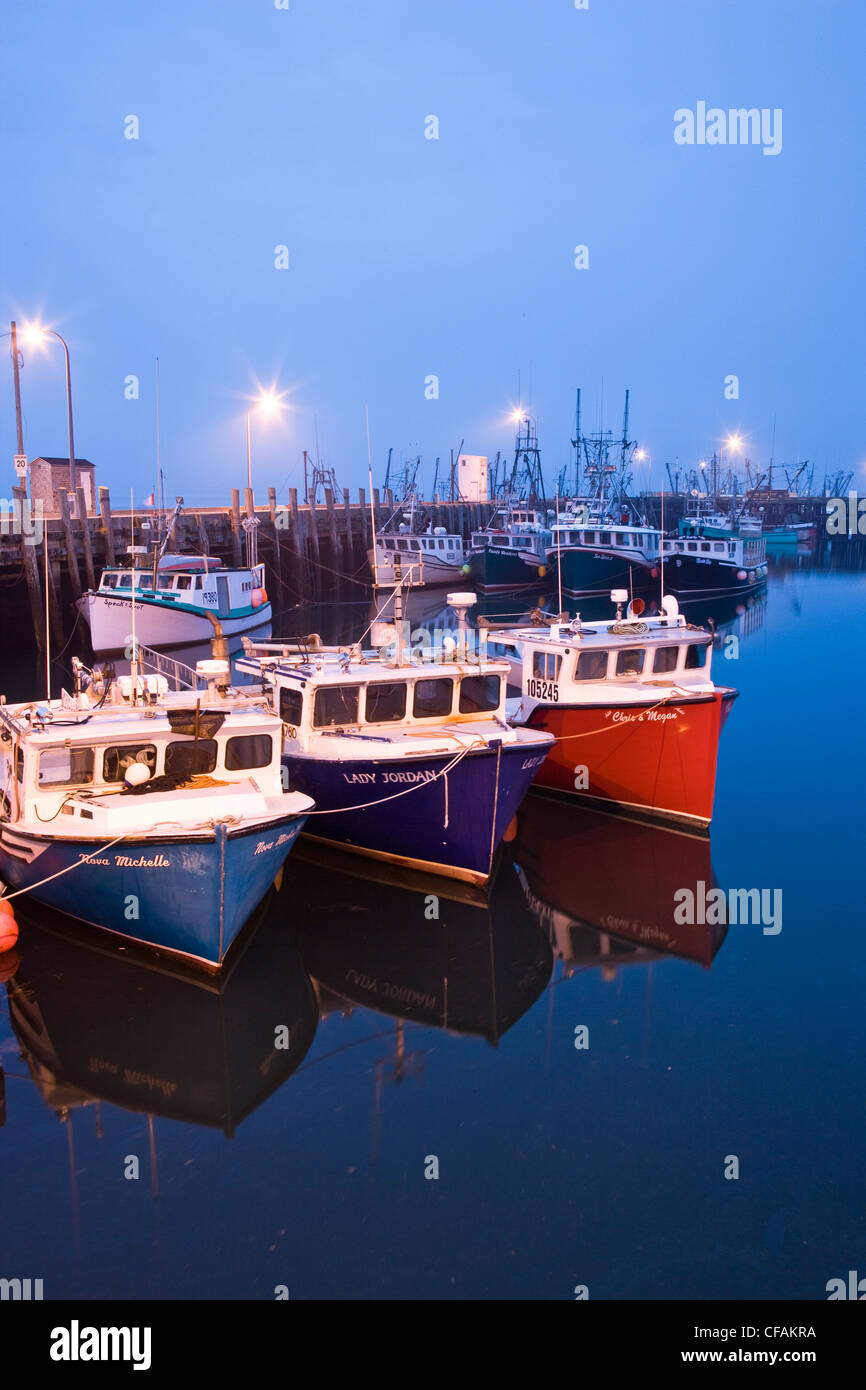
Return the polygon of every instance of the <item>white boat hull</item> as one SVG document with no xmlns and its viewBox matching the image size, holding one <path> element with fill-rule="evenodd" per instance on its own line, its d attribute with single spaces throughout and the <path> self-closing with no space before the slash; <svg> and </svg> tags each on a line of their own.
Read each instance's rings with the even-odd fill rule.
<svg viewBox="0 0 866 1390">
<path fill-rule="evenodd" d="M 408 588 L 426 588 L 446 585 L 466 578 L 463 558 L 457 563 L 448 563 L 433 556 L 421 556 L 416 552 L 401 553 L 401 577 Z M 375 562 L 372 550 L 367 554 L 377 588 L 392 588 L 396 582 L 395 568 L 390 552 L 380 553 Z"/>
<path fill-rule="evenodd" d="M 158 649 L 210 641 L 214 632 L 213 624 L 204 614 L 169 605 L 135 600 L 135 633 L 138 644 Z M 79 601 L 79 609 L 89 626 L 93 650 L 99 652 L 122 652 L 132 644 L 132 605 L 129 598 L 118 596 L 116 592 L 108 594 L 88 592 Z M 246 632 L 271 622 L 272 616 L 271 604 L 267 602 L 251 612 L 234 617 L 222 617 L 213 609 L 226 637 Z"/>
</svg>

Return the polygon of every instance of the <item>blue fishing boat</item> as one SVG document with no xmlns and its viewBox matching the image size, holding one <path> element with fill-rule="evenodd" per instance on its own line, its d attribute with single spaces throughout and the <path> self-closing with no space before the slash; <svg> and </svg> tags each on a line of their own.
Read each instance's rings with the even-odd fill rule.
<svg viewBox="0 0 866 1390">
<path fill-rule="evenodd" d="M 231 689 L 227 661 L 199 662 L 196 674 L 204 689 L 169 693 L 165 676 L 139 673 L 137 661 L 130 675 L 117 677 L 111 667 L 90 671 L 75 659 L 75 691 L 47 701 L 0 706 L 0 873 L 11 894 L 19 892 L 81 921 L 213 970 L 221 968 L 233 943 L 274 880 L 313 805 L 303 793 L 284 794 L 280 758 L 281 724 L 263 700 Z"/>
<path fill-rule="evenodd" d="M 548 580 L 547 552 L 553 541 L 544 512 L 519 503 L 515 505 L 508 503 L 497 511 L 488 526 L 472 534 L 470 546 L 466 559 L 466 567 L 471 582 L 487 593 L 519 590 Z"/>
<path fill-rule="evenodd" d="M 373 649 L 325 647 L 316 635 L 292 643 L 244 641 L 246 656 L 237 662 L 238 670 L 257 677 L 271 697 L 285 727 L 284 762 L 291 785 L 316 800 L 316 809 L 305 833 L 393 863 L 483 885 L 492 872 L 496 850 L 553 741 L 545 732 L 513 728 L 507 723 L 505 704 L 508 663 L 472 650 L 464 615 L 475 602 L 475 594 L 451 594 L 448 601 L 458 612 L 457 634 L 407 650 L 399 601 L 394 624 L 372 624 Z"/>
</svg>

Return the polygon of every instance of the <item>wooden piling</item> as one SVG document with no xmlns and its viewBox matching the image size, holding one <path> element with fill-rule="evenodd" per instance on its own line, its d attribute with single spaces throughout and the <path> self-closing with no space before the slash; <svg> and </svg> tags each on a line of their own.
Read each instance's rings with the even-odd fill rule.
<svg viewBox="0 0 866 1390">
<path fill-rule="evenodd" d="M 115 565 L 115 554 L 112 530 L 112 521 L 109 488 L 101 485 L 98 490 L 99 496 L 99 507 L 101 519 L 101 528 L 103 539 L 105 563 L 110 567 Z"/>
<path fill-rule="evenodd" d="M 231 488 L 231 521 L 234 565 L 239 568 L 242 564 L 243 554 L 241 540 L 241 524 L 239 494 L 237 488 Z"/>
<path fill-rule="evenodd" d="M 58 489 L 58 497 L 61 521 L 64 536 L 68 574 L 74 599 L 80 598 L 82 591 L 76 555 L 76 550 L 69 505 L 69 495 L 66 489 Z"/>
<path fill-rule="evenodd" d="M 95 590 L 97 586 L 94 567 L 90 533 L 90 526 L 83 486 L 76 487 L 77 511 L 82 532 L 86 578 L 89 589 Z"/>
<path fill-rule="evenodd" d="M 295 554 L 294 583 L 299 598 L 303 600 L 308 592 L 308 578 L 302 537 L 297 494 L 297 488 L 289 488 L 289 503 L 292 520 L 292 540 Z"/>
<path fill-rule="evenodd" d="M 332 489 L 326 487 L 324 490 L 327 513 L 329 536 L 331 551 L 331 566 L 334 571 L 343 568 L 340 548 L 338 542 L 334 498 Z"/>
<path fill-rule="evenodd" d="M 20 548 L 30 608 L 32 625 L 38 652 L 42 654 L 45 648 L 44 623 L 44 606 L 42 598 L 38 564 L 35 545 L 28 542 L 23 523 L 20 528 Z M 13 499 L 17 500 L 21 511 L 28 505 L 26 488 L 14 487 L 12 491 Z M 43 518 L 43 544 L 47 546 L 47 521 Z"/>
</svg>

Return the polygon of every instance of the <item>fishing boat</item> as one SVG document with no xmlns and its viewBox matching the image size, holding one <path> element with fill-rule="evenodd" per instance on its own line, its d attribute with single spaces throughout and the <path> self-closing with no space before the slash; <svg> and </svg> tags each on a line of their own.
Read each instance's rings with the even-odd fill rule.
<svg viewBox="0 0 866 1390">
<path fill-rule="evenodd" d="M 706 532 L 700 522 L 682 534 L 664 539 L 662 543 L 662 558 L 664 565 L 664 583 L 681 601 L 731 597 L 752 592 L 765 583 L 768 572 L 766 560 L 766 538 L 761 535 Z"/>
<path fill-rule="evenodd" d="M 793 520 L 782 525 L 768 529 L 765 534 L 767 548 L 770 552 L 814 548 L 817 536 L 817 529 L 814 524 L 797 520 Z"/>
<path fill-rule="evenodd" d="M 630 602 L 624 619 L 622 609 L 629 595 L 624 589 L 611 592 L 617 610 L 615 620 L 587 623 L 562 613 L 553 621 L 489 630 L 487 639 L 512 652 L 513 674 L 519 677 L 521 696 L 509 702 L 510 720 L 518 728 L 544 730 L 557 741 L 536 775 L 536 786 L 632 812 L 707 828 L 712 816 L 719 734 L 737 691 L 713 683 L 711 675 L 712 632 L 687 624 L 673 595 L 664 596 L 661 616 L 643 618 L 645 604 L 639 597 Z"/>
<path fill-rule="evenodd" d="M 221 968 L 235 939 L 277 875 L 313 803 L 303 792 L 284 794 L 281 764 L 281 723 L 261 696 L 232 690 L 229 663 L 221 658 L 199 663 L 196 672 L 202 690 L 169 692 L 166 676 L 141 672 L 135 659 L 130 674 L 117 677 L 111 665 L 90 670 L 74 657 L 74 690 L 55 699 L 0 706 L 0 874 L 12 893 L 19 892 L 86 923 L 213 970 Z"/>
<path fill-rule="evenodd" d="M 399 593 L 393 624 L 372 624 L 371 647 L 324 647 L 316 634 L 286 643 L 244 641 L 245 654 L 236 669 L 259 679 L 285 726 L 284 763 L 291 784 L 314 799 L 318 806 L 306 834 L 395 864 L 483 884 L 492 872 L 497 848 L 553 741 L 545 731 L 512 727 L 505 716 L 507 661 L 491 660 L 470 649 L 465 612 L 476 602 L 474 593 L 454 593 L 448 599 L 458 618 L 458 634 L 409 650 L 405 644 Z"/>
<path fill-rule="evenodd" d="M 447 532 L 443 527 L 431 527 L 423 534 L 402 523 L 397 532 L 379 534 L 367 555 L 374 578 L 375 587 L 392 589 L 396 583 L 405 579 L 409 588 L 444 586 L 463 578 L 466 560 L 463 537 Z"/>
<path fill-rule="evenodd" d="M 642 595 L 658 588 L 662 533 L 656 528 L 632 522 L 625 511 L 617 522 L 608 514 L 587 517 L 584 510 L 564 514 L 552 526 L 552 540 L 547 555 L 553 583 L 569 596 L 596 597 L 609 594 L 611 588 L 626 587 L 631 595 Z"/>
<path fill-rule="evenodd" d="M 552 535 L 544 511 L 519 504 L 515 506 L 507 504 L 496 512 L 488 526 L 472 534 L 465 564 L 471 582 L 485 592 L 499 592 L 524 589 L 548 578 L 547 553 L 552 544 Z"/>
<path fill-rule="evenodd" d="M 98 589 L 86 591 L 78 601 L 79 610 L 90 628 L 92 648 L 102 655 L 126 650 L 131 640 L 133 604 L 138 638 L 142 644 L 156 648 L 171 648 L 210 640 L 213 631 L 210 614 L 218 618 L 226 637 L 248 632 L 272 621 L 272 608 L 266 591 L 264 565 L 260 563 L 244 567 L 226 567 L 218 558 L 202 555 L 165 554 L 149 561 L 146 548 L 131 546 L 132 564 L 103 570 Z"/>
</svg>

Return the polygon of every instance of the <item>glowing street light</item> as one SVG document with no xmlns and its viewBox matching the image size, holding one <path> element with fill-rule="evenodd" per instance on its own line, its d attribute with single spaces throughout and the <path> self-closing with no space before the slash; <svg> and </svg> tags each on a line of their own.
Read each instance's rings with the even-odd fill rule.
<svg viewBox="0 0 866 1390">
<path fill-rule="evenodd" d="M 26 324 L 22 331 L 22 340 L 30 346 L 44 345 L 48 337 L 53 337 L 62 344 L 65 356 L 69 459 L 69 489 L 71 510 L 75 511 L 76 482 L 71 381 L 69 346 L 58 332 L 38 324 Z"/>
<path fill-rule="evenodd" d="M 248 487 L 252 489 L 251 468 L 251 429 L 250 425 L 251 415 L 254 410 L 259 411 L 267 417 L 273 417 L 282 406 L 283 402 L 281 397 L 272 390 L 263 392 L 251 403 L 246 412 L 246 440 L 248 475 Z"/>
</svg>

